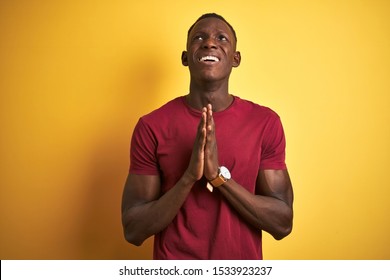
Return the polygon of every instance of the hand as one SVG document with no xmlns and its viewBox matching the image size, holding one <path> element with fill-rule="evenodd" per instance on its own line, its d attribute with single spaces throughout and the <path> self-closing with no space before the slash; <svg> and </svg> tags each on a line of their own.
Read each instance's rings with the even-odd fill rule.
<svg viewBox="0 0 390 280">
<path fill-rule="evenodd" d="M 218 154 L 217 143 L 215 135 L 215 125 L 213 117 L 212 106 L 211 104 L 208 104 L 206 108 L 202 109 L 206 111 L 206 138 L 204 152 L 204 175 L 208 181 L 215 179 L 218 175 L 218 169 L 219 165 L 218 160 Z"/>
<path fill-rule="evenodd" d="M 203 108 L 202 113 L 201 119 L 199 123 L 196 137 L 191 156 L 190 162 L 185 174 L 191 178 L 194 182 L 200 180 L 204 173 L 205 154 L 206 134 L 207 112 L 207 108 Z"/>
</svg>

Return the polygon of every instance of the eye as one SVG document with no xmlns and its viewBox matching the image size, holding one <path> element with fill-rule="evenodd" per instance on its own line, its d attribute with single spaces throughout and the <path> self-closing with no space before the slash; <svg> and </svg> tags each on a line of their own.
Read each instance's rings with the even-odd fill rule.
<svg viewBox="0 0 390 280">
<path fill-rule="evenodd" d="M 218 38 L 220 41 L 228 41 L 228 38 L 224 35 L 219 35 Z"/>
<path fill-rule="evenodd" d="M 202 35 L 195 35 L 193 39 L 193 41 L 202 41 L 204 39 Z"/>
</svg>

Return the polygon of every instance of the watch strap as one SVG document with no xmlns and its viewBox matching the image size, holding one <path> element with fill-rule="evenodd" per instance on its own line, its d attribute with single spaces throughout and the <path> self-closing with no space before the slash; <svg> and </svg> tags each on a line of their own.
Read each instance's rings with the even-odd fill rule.
<svg viewBox="0 0 390 280">
<path fill-rule="evenodd" d="M 224 184 L 227 180 L 219 174 L 216 178 L 210 181 L 210 184 L 214 187 L 219 187 Z"/>
</svg>

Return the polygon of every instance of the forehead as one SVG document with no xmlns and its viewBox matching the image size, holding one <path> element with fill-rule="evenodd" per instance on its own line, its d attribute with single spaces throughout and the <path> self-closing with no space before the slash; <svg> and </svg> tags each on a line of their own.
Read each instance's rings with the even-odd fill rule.
<svg viewBox="0 0 390 280">
<path fill-rule="evenodd" d="M 209 18 L 205 18 L 197 22 L 192 29 L 190 34 L 193 34 L 197 32 L 222 32 L 226 33 L 231 36 L 233 36 L 233 33 L 230 28 L 224 21 L 217 18 L 211 17 Z"/>
</svg>

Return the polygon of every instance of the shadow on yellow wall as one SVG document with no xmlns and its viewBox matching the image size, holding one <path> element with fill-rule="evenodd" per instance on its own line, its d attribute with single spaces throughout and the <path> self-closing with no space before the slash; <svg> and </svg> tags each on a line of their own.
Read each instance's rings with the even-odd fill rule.
<svg viewBox="0 0 390 280">
<path fill-rule="evenodd" d="M 137 248 L 128 244 L 124 241 L 114 244 L 113 241 L 122 238 L 120 220 L 120 210 L 122 190 L 129 162 L 122 159 L 128 157 L 130 137 L 133 127 L 140 116 L 145 113 L 145 108 L 153 109 L 156 104 L 156 96 L 162 83 L 161 79 L 165 76 L 159 66 L 162 62 L 154 54 L 141 49 L 135 49 L 136 55 L 129 62 L 130 69 L 126 70 L 123 79 L 123 90 L 118 90 L 121 94 L 118 99 L 116 108 L 112 108 L 113 112 L 120 110 L 119 116 L 127 115 L 131 118 L 121 120 L 114 118 L 113 126 L 109 126 L 99 131 L 100 135 L 93 141 L 94 145 L 90 153 L 90 161 L 88 173 L 89 177 L 85 185 L 84 205 L 78 212 L 83 217 L 77 229 L 80 230 L 77 248 L 81 248 L 80 253 L 81 258 L 112 259 L 150 259 L 152 252 L 151 240 L 147 241 L 143 248 Z"/>
</svg>

